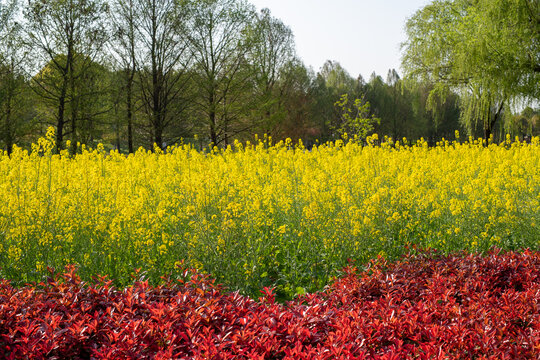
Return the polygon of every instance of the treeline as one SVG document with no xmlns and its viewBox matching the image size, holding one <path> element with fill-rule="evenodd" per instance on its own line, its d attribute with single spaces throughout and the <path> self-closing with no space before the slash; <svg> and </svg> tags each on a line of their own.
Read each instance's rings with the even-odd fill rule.
<svg viewBox="0 0 540 360">
<path fill-rule="evenodd" d="M 302 139 L 308 144 L 336 139 L 346 133 L 363 137 L 371 132 L 397 139 L 405 137 L 411 140 L 423 137 L 433 143 L 443 137 L 453 139 L 455 130 L 475 136 L 484 136 L 481 123 L 464 122 L 463 95 L 453 87 L 433 98 L 433 90 L 441 90 L 436 79 L 409 76 L 403 81 L 395 70 L 390 70 L 385 79 L 375 74 L 368 80 L 353 77 L 337 62 L 327 61 L 317 73 L 305 66 L 296 54 L 292 30 L 265 9 L 260 12 L 244 0 L 29 0 L 0 0 L 0 146 L 10 154 L 14 144 L 27 146 L 45 133 L 49 126 L 55 126 L 57 146 L 75 152 L 81 144 L 94 145 L 99 142 L 123 152 L 133 152 L 139 147 L 165 147 L 181 141 L 194 143 L 202 148 L 208 145 L 225 146 L 235 139 L 252 139 L 254 134 L 267 134 L 275 139 Z M 507 110 L 492 131 L 499 137 L 508 132 L 519 136 L 538 134 L 538 110 L 527 108 L 517 116 Z"/>
</svg>

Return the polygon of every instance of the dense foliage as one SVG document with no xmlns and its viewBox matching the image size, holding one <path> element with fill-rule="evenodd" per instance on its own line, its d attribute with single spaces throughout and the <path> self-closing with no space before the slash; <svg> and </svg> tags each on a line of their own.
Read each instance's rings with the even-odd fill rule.
<svg viewBox="0 0 540 360">
<path fill-rule="evenodd" d="M 72 267 L 64 276 L 52 278 L 38 285 L 15 289 L 7 281 L 0 282 L 0 356 L 5 359 L 27 358 L 40 359 L 62 358 L 83 359 L 404 359 L 537 359 L 540 355 L 540 256 L 538 252 L 526 251 L 522 253 L 491 253 L 486 257 L 468 255 L 443 257 L 434 254 L 407 257 L 394 264 L 388 264 L 382 258 L 372 262 L 364 272 L 351 268 L 322 293 L 307 295 L 286 304 L 276 303 L 271 289 L 265 289 L 259 302 L 235 293 L 226 293 L 206 277 L 186 272 L 187 281 L 172 282 L 154 288 L 144 281 L 139 281 L 123 290 L 115 289 L 105 278 L 94 284 L 83 284 Z"/>
<path fill-rule="evenodd" d="M 455 129 L 475 137 L 492 134 L 497 142 L 503 140 L 506 133 L 522 138 L 540 135 L 539 109 L 525 107 L 538 105 L 538 41 L 539 35 L 538 2 L 528 0 L 436 1 L 415 13 L 407 24 L 408 38 L 404 48 L 405 80 L 393 68 L 384 79 L 375 73 L 368 79 L 349 73 L 337 62 L 328 61 L 319 69 L 307 69 L 295 52 L 294 36 L 290 28 L 266 9 L 259 12 L 246 0 L 0 0 L 0 147 L 11 153 L 14 144 L 29 146 L 51 126 L 55 126 L 58 148 L 71 148 L 71 153 L 80 152 L 79 142 L 88 145 L 104 144 L 106 148 L 132 153 L 140 146 L 151 149 L 155 143 L 162 148 L 183 140 L 202 147 L 210 143 L 219 146 L 231 144 L 235 138 L 246 140 L 254 133 L 267 134 L 277 139 L 303 139 L 309 146 L 314 141 L 337 140 L 342 131 L 357 131 L 360 136 L 373 125 L 357 127 L 368 119 L 380 119 L 373 131 L 395 138 L 425 139 L 432 145 L 443 137 L 452 140 Z M 350 110 L 360 110 L 361 117 L 348 119 L 342 108 L 343 96 L 348 96 Z M 490 124 L 486 133 L 483 124 Z"/>
<path fill-rule="evenodd" d="M 431 81 L 436 84 L 431 93 L 432 101 L 443 101 L 450 89 L 459 91 L 461 96 L 461 120 L 469 130 L 478 129 L 483 132 L 485 138 L 489 138 L 510 108 L 525 99 L 536 101 L 540 98 L 540 8 L 540 2 L 533 0 L 437 0 L 419 10 L 407 21 L 406 28 L 408 39 L 404 46 L 403 65 L 408 76 Z"/>
<path fill-rule="evenodd" d="M 29 152 L 16 148 L 11 156 L 0 155 L 0 277 L 21 283 L 40 280 L 48 267 L 60 269 L 69 264 L 79 264 L 79 275 L 86 280 L 97 274 L 109 275 L 116 285 L 129 284 L 134 268 L 141 268 L 153 283 L 159 282 L 161 274 L 173 272 L 180 261 L 209 274 L 231 287 L 253 295 L 265 286 L 275 286 L 278 296 L 289 298 L 298 293 L 320 289 L 351 259 L 364 263 L 381 253 L 393 259 L 415 246 L 434 248 L 447 252 L 459 250 L 486 251 L 495 246 L 507 249 L 538 248 L 540 236 L 540 163 L 538 138 L 530 144 L 510 141 L 483 146 L 481 141 L 445 142 L 431 149 L 424 141 L 412 146 L 403 143 L 375 145 L 376 137 L 367 138 L 371 145 L 364 146 L 354 140 L 324 144 L 309 150 L 289 141 L 271 145 L 269 138 L 254 144 L 237 144 L 224 150 L 215 148 L 200 152 L 187 145 L 167 149 L 166 153 L 141 150 L 128 156 L 98 148 L 71 157 L 66 150 L 54 155 L 54 131 Z"/>
</svg>

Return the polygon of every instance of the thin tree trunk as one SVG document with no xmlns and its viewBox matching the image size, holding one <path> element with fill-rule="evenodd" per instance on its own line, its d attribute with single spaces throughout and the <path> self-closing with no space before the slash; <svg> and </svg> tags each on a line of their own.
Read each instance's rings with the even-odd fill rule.
<svg viewBox="0 0 540 360">
<path fill-rule="evenodd" d="M 502 101 L 497 111 L 494 115 L 492 120 L 490 119 L 486 124 L 485 122 L 484 133 L 484 138 L 487 144 L 493 132 L 493 130 L 504 108 L 505 101 Z"/>
<path fill-rule="evenodd" d="M 62 81 L 62 85 L 58 102 L 57 130 L 56 137 L 56 148 L 59 150 L 63 148 L 63 140 L 65 120 L 65 108 L 67 89 L 67 84 L 68 80 L 67 75 L 67 71 L 65 68 Z"/>
<path fill-rule="evenodd" d="M 162 126 L 161 121 L 162 123 L 161 115 L 160 98 L 158 81 L 158 77 L 155 72 L 153 75 L 153 105 L 152 110 L 154 137 L 154 141 L 158 147 L 162 148 Z"/>
<path fill-rule="evenodd" d="M 127 115 L 128 137 L 128 153 L 134 153 L 133 136 L 133 102 L 132 98 L 134 78 L 136 70 L 135 43 L 135 31 L 133 7 L 133 1 L 130 1 L 129 5 L 130 5 L 129 23 L 130 49 L 131 65 L 130 72 L 128 80 L 127 97 Z"/>
<path fill-rule="evenodd" d="M 120 152 L 121 150 L 120 127 L 122 125 L 120 124 L 119 109 L 119 102 L 121 101 L 116 102 L 116 100 L 114 106 L 115 127 L 115 144 L 116 150 Z"/>
<path fill-rule="evenodd" d="M 5 122 L 4 132 L 5 132 L 4 140 L 6 144 L 6 148 L 8 156 L 9 155 L 11 155 L 13 150 L 13 144 L 14 140 L 12 136 L 11 121 L 12 99 L 12 94 L 11 87 L 8 92 L 8 93 Z"/>
<path fill-rule="evenodd" d="M 159 148 L 163 148 L 162 134 L 163 130 L 162 121 L 161 94 L 162 77 L 160 72 L 161 70 L 158 66 L 158 54 L 156 53 L 157 43 L 157 32 L 158 26 L 156 16 L 157 3 L 153 2 L 152 7 L 152 41 L 151 50 L 152 72 L 152 122 L 154 134 L 154 142 Z"/>
<path fill-rule="evenodd" d="M 128 141 L 128 149 L 129 153 L 134 153 L 133 142 L 133 129 L 132 96 L 132 89 L 133 77 L 134 73 L 132 70 L 128 79 L 127 88 L 127 119 Z"/>
<path fill-rule="evenodd" d="M 14 140 L 12 134 L 12 113 L 14 90 L 15 85 L 14 82 L 15 73 L 14 68 L 14 60 L 12 56 L 11 61 L 10 68 L 8 72 L 7 89 L 7 94 L 5 112 L 4 135 L 4 141 L 6 145 L 6 150 L 8 155 L 12 154 Z"/>
<path fill-rule="evenodd" d="M 69 73 L 70 81 L 71 103 L 71 150 L 70 150 L 73 155 L 77 152 L 77 144 L 78 140 L 77 133 L 77 128 L 78 106 L 78 97 L 76 96 L 75 87 L 73 63 L 73 57 L 68 58 L 70 72 Z"/>
<path fill-rule="evenodd" d="M 208 100 L 209 102 L 209 111 L 210 139 L 211 141 L 213 146 L 217 146 L 218 144 L 217 134 L 216 129 L 216 113 L 214 101 L 214 97 L 213 90 L 210 95 Z"/>
<path fill-rule="evenodd" d="M 69 80 L 69 76 L 71 71 L 73 53 L 72 55 L 72 47 L 68 45 L 68 53 L 66 59 L 66 67 L 63 69 L 61 69 L 63 73 L 62 80 L 62 85 L 58 105 L 57 129 L 56 140 L 56 148 L 60 151 L 63 147 L 63 141 L 65 121 L 65 109 L 67 93 L 67 89 Z"/>
<path fill-rule="evenodd" d="M 154 140 L 156 145 L 161 149 L 163 149 L 163 145 L 162 130 L 158 128 L 156 128 L 155 131 L 155 138 Z"/>
<path fill-rule="evenodd" d="M 229 143 L 228 126 L 228 120 L 225 119 L 224 122 L 223 126 L 224 140 L 224 145 L 225 147 L 230 144 Z"/>
</svg>

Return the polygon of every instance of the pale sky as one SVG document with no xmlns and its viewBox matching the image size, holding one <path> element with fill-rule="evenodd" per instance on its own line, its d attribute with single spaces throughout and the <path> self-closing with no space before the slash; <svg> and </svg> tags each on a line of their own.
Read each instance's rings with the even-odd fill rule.
<svg viewBox="0 0 540 360">
<path fill-rule="evenodd" d="M 337 60 L 355 79 L 360 73 L 367 82 L 374 71 L 385 79 L 389 69 L 395 68 L 401 76 L 400 59 L 400 44 L 406 40 L 404 28 L 406 20 L 422 7 L 430 3 L 430 0 L 248 0 L 259 9 L 269 8 L 273 16 L 282 20 L 284 24 L 290 27 L 294 33 L 297 53 L 307 66 L 318 72 L 326 60 Z"/>
</svg>

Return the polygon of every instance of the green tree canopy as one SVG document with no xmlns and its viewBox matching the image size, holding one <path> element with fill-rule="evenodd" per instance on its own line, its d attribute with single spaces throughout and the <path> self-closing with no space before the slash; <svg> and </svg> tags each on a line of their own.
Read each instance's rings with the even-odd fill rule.
<svg viewBox="0 0 540 360">
<path fill-rule="evenodd" d="M 408 39 L 404 44 L 403 66 L 408 77 L 432 81 L 437 84 L 431 94 L 432 104 L 436 97 L 442 98 L 446 96 L 450 88 L 459 89 L 463 98 L 462 119 L 470 128 L 472 123 L 478 121 L 482 123 L 485 137 L 489 137 L 498 119 L 502 117 L 504 110 L 510 103 L 523 100 L 530 101 L 540 98 L 540 3 L 536 0 L 438 0 L 416 12 L 408 21 L 406 27 Z"/>
</svg>

